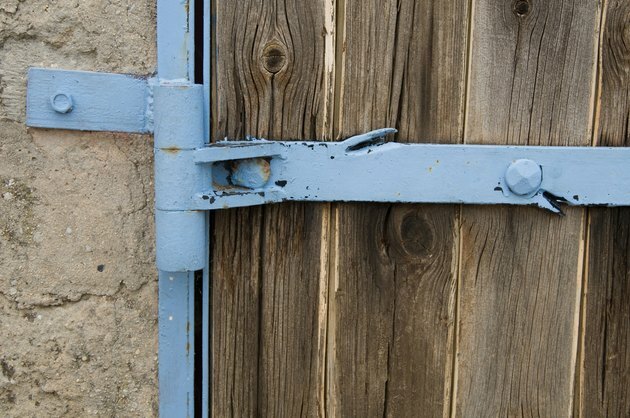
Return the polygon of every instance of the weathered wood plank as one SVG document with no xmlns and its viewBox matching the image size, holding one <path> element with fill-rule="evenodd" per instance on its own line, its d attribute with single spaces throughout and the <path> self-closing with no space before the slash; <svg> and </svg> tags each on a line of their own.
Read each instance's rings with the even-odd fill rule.
<svg viewBox="0 0 630 418">
<path fill-rule="evenodd" d="M 583 253 L 583 209 L 569 210 L 565 219 L 531 208 L 464 207 L 462 219 L 462 248 L 460 310 L 456 395 L 456 416 L 566 416 L 571 414 L 576 356 Z M 477 0 L 474 5 L 465 135 L 467 143 L 537 145 L 590 145 L 596 53 L 600 12 L 598 0 L 580 2 L 553 0 L 544 2 Z"/>
<path fill-rule="evenodd" d="M 630 212 L 629 208 L 615 209 L 590 209 L 588 262 L 584 308 L 583 341 L 579 399 L 579 416 L 588 417 L 630 416 L 630 312 Z M 629 120 L 630 116 L 630 3 L 626 0 L 610 0 L 605 3 L 604 20 L 600 56 L 600 97 L 598 113 L 596 144 L 600 146 L 630 146 Z"/>
<path fill-rule="evenodd" d="M 450 402 L 456 278 L 458 253 L 457 224 L 458 206 L 341 204 L 334 206 L 334 241 L 329 321 L 328 386 L 328 411 L 331 416 L 355 417 L 394 416 L 445 416 L 449 414 Z M 416 1 L 369 1 L 347 0 L 343 3 L 344 14 L 338 18 L 346 36 L 341 40 L 343 67 L 339 74 L 340 133 L 342 137 L 375 128 L 391 126 L 399 129 L 398 141 L 457 142 L 462 140 L 465 57 L 467 43 L 468 1 Z"/>
<path fill-rule="evenodd" d="M 327 216 L 324 205 L 286 204 L 276 206 L 220 211 L 215 214 L 212 256 L 213 264 L 213 343 L 212 408 L 213 416 L 269 416 L 274 417 L 315 416 L 321 410 L 324 379 L 325 321 L 327 279 L 322 239 L 322 223 Z M 216 3 L 214 138 L 242 138 L 246 135 L 262 136 L 271 139 L 330 138 L 332 104 L 332 35 L 333 21 L 332 8 L 326 1 L 296 0 L 285 2 L 239 0 Z"/>
</svg>

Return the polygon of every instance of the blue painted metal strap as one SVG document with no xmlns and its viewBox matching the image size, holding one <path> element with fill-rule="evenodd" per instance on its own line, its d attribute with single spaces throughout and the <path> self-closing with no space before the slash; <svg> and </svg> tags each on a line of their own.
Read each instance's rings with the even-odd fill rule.
<svg viewBox="0 0 630 418">
<path fill-rule="evenodd" d="M 203 318 L 195 318 L 194 301 L 194 270 L 204 269 L 203 281 L 209 280 L 208 225 L 208 214 L 204 212 L 183 210 L 166 210 L 156 207 L 156 256 L 159 273 L 160 336 L 159 347 L 160 417 L 194 417 L 208 410 L 208 405 L 202 405 L 201 411 L 196 411 L 193 399 L 195 392 L 194 372 L 195 366 L 208 365 L 209 348 L 205 344 L 201 352 L 194 352 L 194 337 L 195 323 Z M 197 5 L 202 4 L 200 0 L 157 0 L 158 82 L 154 85 L 155 115 L 155 128 L 154 143 L 156 156 L 166 153 L 171 156 L 188 155 L 208 141 L 207 125 L 203 116 L 209 114 L 209 100 L 204 100 L 203 87 L 191 85 L 193 80 L 195 49 L 203 47 L 195 44 L 193 14 Z M 170 160 L 156 158 L 155 167 L 156 199 L 162 191 L 158 184 L 177 189 L 176 172 L 169 166 Z M 209 284 L 204 282 L 204 299 L 209 291 Z M 209 383 L 205 381 L 201 384 L 207 389 Z M 205 26 L 209 27 L 211 21 L 207 20 Z M 186 335 L 181 332 L 185 325 Z M 209 339 L 204 337 L 204 344 Z"/>
<path fill-rule="evenodd" d="M 66 129 L 90 131 L 114 131 L 136 133 L 146 133 L 152 131 L 152 119 L 149 105 L 150 93 L 146 79 L 127 75 L 79 71 L 71 71 L 51 69 L 31 68 L 28 73 L 27 106 L 27 125 L 33 127 Z"/>
<path fill-rule="evenodd" d="M 158 72 L 160 78 L 170 80 L 192 80 L 192 75 L 194 63 L 194 38 L 191 33 L 194 23 L 190 14 L 194 9 L 195 0 L 157 0 L 157 50 Z"/>
<path fill-rule="evenodd" d="M 184 195 L 175 191 L 164 195 L 157 202 L 163 208 L 208 210 L 256 205 L 285 201 L 352 201 L 534 205 L 560 214 L 560 204 L 580 205 L 630 206 L 630 148 L 448 145 L 386 143 L 380 138 L 396 130 L 385 129 L 347 139 L 342 142 L 276 142 L 260 140 L 222 142 L 198 149 L 189 161 L 182 161 L 179 169 L 188 173 L 189 190 L 207 185 L 197 193 Z M 193 161 L 199 168 L 194 170 L 189 167 Z M 203 168 L 210 168 L 211 173 L 207 175 Z"/>
<path fill-rule="evenodd" d="M 194 272 L 184 272 L 176 273 L 160 271 L 158 276 L 159 280 L 159 386 L 160 417 L 194 417 L 194 337 Z"/>
</svg>

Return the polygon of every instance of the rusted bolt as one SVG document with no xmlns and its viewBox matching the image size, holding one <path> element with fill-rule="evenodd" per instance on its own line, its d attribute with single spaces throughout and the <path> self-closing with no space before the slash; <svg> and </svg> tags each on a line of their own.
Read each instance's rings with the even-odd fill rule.
<svg viewBox="0 0 630 418">
<path fill-rule="evenodd" d="M 236 160 L 232 162 L 231 171 L 231 182 L 233 185 L 253 189 L 261 188 L 268 182 L 270 175 L 270 162 L 263 158 L 253 158 L 249 159 Z"/>
<path fill-rule="evenodd" d="M 530 11 L 530 4 L 528 0 L 518 0 L 514 3 L 513 10 L 514 14 L 519 17 L 524 17 L 528 15 Z"/>
<path fill-rule="evenodd" d="M 515 194 L 521 196 L 528 195 L 537 191 L 542 183 L 542 168 L 535 162 L 528 159 L 520 159 L 513 162 L 507 169 L 505 175 L 505 181 L 510 190 Z"/>
<path fill-rule="evenodd" d="M 73 108 L 73 103 L 71 95 L 63 92 L 56 92 L 50 99 L 51 105 L 54 110 L 59 113 L 65 114 L 71 112 Z"/>
<path fill-rule="evenodd" d="M 286 66 L 287 56 L 285 46 L 277 42 L 273 41 L 267 44 L 264 48 L 262 54 L 262 63 L 264 68 L 270 73 L 274 74 L 279 72 Z"/>
</svg>

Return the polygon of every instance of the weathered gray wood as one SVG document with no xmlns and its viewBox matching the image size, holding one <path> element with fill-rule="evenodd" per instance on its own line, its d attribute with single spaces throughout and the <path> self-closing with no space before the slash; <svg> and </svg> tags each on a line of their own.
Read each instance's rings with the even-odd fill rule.
<svg viewBox="0 0 630 418">
<path fill-rule="evenodd" d="M 620 209 L 598 209 L 590 210 L 587 280 L 584 301 L 582 363 L 579 388 L 578 416 L 589 417 L 630 416 L 630 210 L 626 208 Z M 600 97 L 598 112 L 596 144 L 600 146 L 630 146 L 629 120 L 630 110 L 630 3 L 626 0 L 610 0 L 605 3 L 604 20 L 600 56 Z"/>
<path fill-rule="evenodd" d="M 458 245 L 457 206 L 338 204 L 333 211 L 330 293 L 327 410 L 330 416 L 351 417 L 413 416 L 444 416 L 449 415 Z M 339 45 L 338 99 L 340 136 L 344 137 L 374 128 L 393 126 L 399 129 L 398 141 L 458 142 L 462 140 L 465 57 L 467 42 L 468 1 L 416 1 L 368 1 L 348 0 L 342 3 L 337 19 L 345 34 Z"/>
<path fill-rule="evenodd" d="M 569 210 L 563 219 L 529 208 L 464 207 L 462 221 L 462 252 L 456 397 L 456 416 L 566 416 L 571 414 L 576 360 L 583 255 L 581 241 L 584 237 L 583 209 Z M 474 4 L 465 136 L 467 143 L 549 145 L 590 145 L 594 96 L 595 66 L 600 16 L 599 2 L 595 0 L 577 2 L 562 0 L 501 2 L 490 0 L 477 0 Z"/>
<path fill-rule="evenodd" d="M 585 297 L 584 338 L 580 383 L 579 405 L 579 416 L 588 417 L 605 417 L 630 416 L 630 321 L 630 209 L 596 209 L 591 211 L 587 290 Z"/>
<path fill-rule="evenodd" d="M 622 388 L 628 385 L 629 341 L 628 252 L 630 213 L 626 210 L 592 210 L 587 265 L 583 266 L 586 219 L 582 210 L 570 210 L 564 219 L 529 208 L 466 207 L 459 218 L 457 207 L 437 206 L 343 204 L 330 206 L 290 205 L 216 212 L 213 246 L 213 411 L 216 416 L 432 416 L 571 415 L 596 416 L 628 414 L 628 398 Z M 465 87 L 468 2 L 424 2 L 294 1 L 289 4 L 243 0 L 217 4 L 215 137 L 255 134 L 272 138 L 327 138 L 333 129 L 339 138 L 384 125 L 400 129 L 398 140 L 457 141 L 465 137 L 468 143 L 551 145 L 589 145 L 592 134 L 595 70 L 601 13 L 598 1 L 503 2 L 476 0 L 472 22 L 467 92 Z M 620 146 L 627 141 L 628 53 L 624 43 L 629 5 L 620 0 L 611 0 L 605 26 L 599 144 Z M 580 365 L 576 360 L 579 340 L 582 344 Z M 580 313 L 580 298 L 585 290 L 584 310 Z M 333 30 L 342 35 L 333 45 Z M 589 273 L 583 290 L 582 272 Z"/>
<path fill-rule="evenodd" d="M 269 207 L 222 211 L 215 214 L 212 245 L 213 273 L 213 343 L 212 408 L 213 416 L 253 416 L 288 417 L 317 415 L 321 409 L 324 375 L 326 291 L 325 253 L 322 249 L 322 226 L 326 211 L 321 205 L 288 204 Z M 214 118 L 214 138 L 242 138 L 246 135 L 256 135 L 271 139 L 320 138 L 330 137 L 331 120 L 332 46 L 332 11 L 325 1 L 297 0 L 286 2 L 240 0 L 216 3 L 216 60 Z"/>
</svg>

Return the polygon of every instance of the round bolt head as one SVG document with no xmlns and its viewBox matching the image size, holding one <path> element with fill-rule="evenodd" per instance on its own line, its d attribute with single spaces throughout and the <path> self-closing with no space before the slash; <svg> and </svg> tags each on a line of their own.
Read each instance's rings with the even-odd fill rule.
<svg viewBox="0 0 630 418">
<path fill-rule="evenodd" d="M 52 108 L 57 112 L 63 114 L 71 112 L 73 108 L 73 104 L 72 97 L 68 94 L 61 92 L 57 92 L 52 96 L 50 100 Z"/>
<path fill-rule="evenodd" d="M 506 171 L 505 176 L 506 184 L 513 193 L 521 196 L 528 195 L 537 191 L 542 183 L 542 168 L 535 162 L 528 159 L 520 159 L 513 162 Z"/>
</svg>

